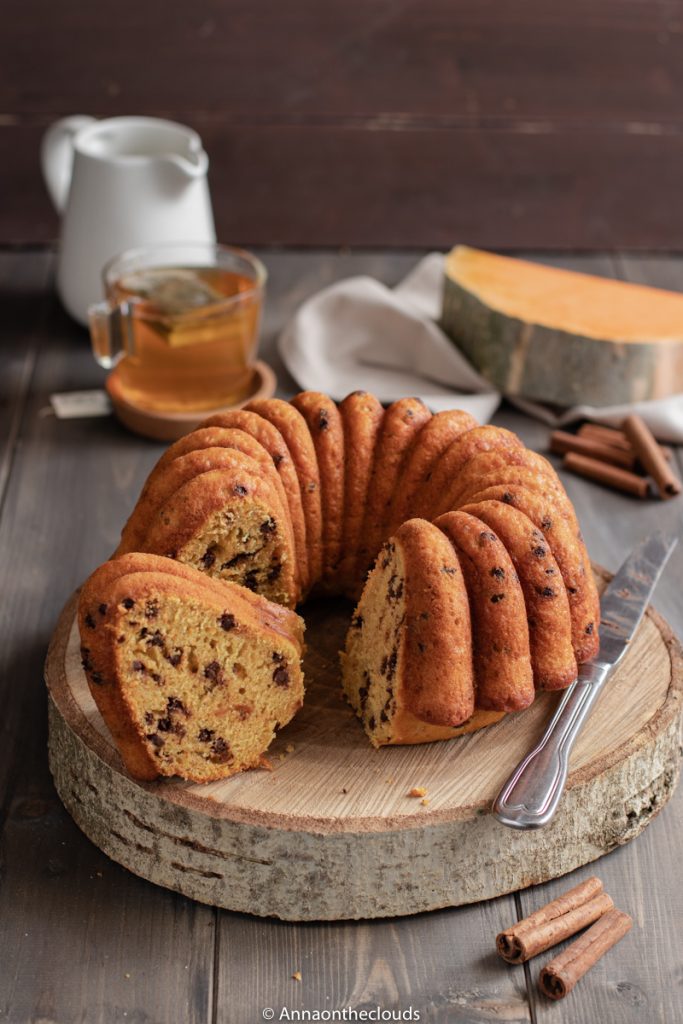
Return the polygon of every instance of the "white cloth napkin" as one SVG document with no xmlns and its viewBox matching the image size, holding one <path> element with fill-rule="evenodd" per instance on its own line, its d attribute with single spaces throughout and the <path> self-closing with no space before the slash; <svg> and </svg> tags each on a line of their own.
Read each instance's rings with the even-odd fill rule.
<svg viewBox="0 0 683 1024">
<path fill-rule="evenodd" d="M 392 289 L 369 277 L 360 276 L 343 280 L 327 287 L 303 303 L 280 336 L 278 349 L 287 368 L 302 389 L 323 391 L 338 400 L 361 387 L 374 393 L 384 403 L 409 395 L 419 397 L 434 411 L 456 408 L 466 410 L 482 423 L 490 420 L 503 396 L 479 375 L 438 326 L 443 282 L 444 256 L 437 252 L 424 257 L 400 284 Z M 683 394 L 659 400 L 599 408 L 584 405 L 562 410 L 524 399 L 510 398 L 520 409 L 554 427 L 585 418 L 617 427 L 629 413 L 639 413 L 659 440 L 683 444 Z"/>
</svg>

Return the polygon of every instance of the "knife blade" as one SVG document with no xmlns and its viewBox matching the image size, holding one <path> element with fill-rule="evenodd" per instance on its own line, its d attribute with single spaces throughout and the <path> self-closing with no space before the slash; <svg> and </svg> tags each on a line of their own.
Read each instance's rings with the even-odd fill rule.
<svg viewBox="0 0 683 1024">
<path fill-rule="evenodd" d="M 571 749 L 596 700 L 617 664 L 622 660 L 642 619 L 663 570 L 677 543 L 677 538 L 669 537 L 658 531 L 650 536 L 631 552 L 604 592 L 601 599 L 600 650 L 596 659 L 580 667 L 578 678 L 566 691 L 542 738 L 510 775 L 493 803 L 493 815 L 504 825 L 518 829 L 534 829 L 547 825 L 555 814 L 565 786 Z"/>
</svg>

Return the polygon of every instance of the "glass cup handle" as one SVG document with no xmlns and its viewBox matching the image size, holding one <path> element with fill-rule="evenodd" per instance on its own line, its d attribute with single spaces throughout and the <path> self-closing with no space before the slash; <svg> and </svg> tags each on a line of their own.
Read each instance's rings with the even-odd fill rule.
<svg viewBox="0 0 683 1024">
<path fill-rule="evenodd" d="M 130 305 L 126 302 L 114 306 L 105 300 L 89 307 L 88 316 L 93 353 L 98 364 L 107 369 L 114 367 L 119 360 L 125 356 L 134 354 L 134 336 Z"/>
</svg>

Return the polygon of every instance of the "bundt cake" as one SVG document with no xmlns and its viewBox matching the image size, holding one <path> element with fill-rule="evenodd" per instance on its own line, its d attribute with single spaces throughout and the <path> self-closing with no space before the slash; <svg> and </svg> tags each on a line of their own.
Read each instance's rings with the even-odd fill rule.
<svg viewBox="0 0 683 1024">
<path fill-rule="evenodd" d="M 214 416 L 166 451 L 153 470 L 122 535 L 117 559 L 96 573 L 83 592 L 81 626 L 90 666 L 90 681 L 99 704 L 103 696 L 93 675 L 120 674 L 111 692 L 131 694 L 138 679 L 122 661 L 93 644 L 86 615 L 98 622 L 92 607 L 106 606 L 127 657 L 139 648 L 116 601 L 158 590 L 163 602 L 195 602 L 186 627 L 172 621 L 174 647 L 191 647 L 195 630 L 216 642 L 209 610 L 222 594 L 259 651 L 275 632 L 296 646 L 293 608 L 311 593 L 341 594 L 357 602 L 343 657 L 344 690 L 374 744 L 424 742 L 472 731 L 531 704 L 535 690 L 564 688 L 576 677 L 577 666 L 598 652 L 599 599 L 573 507 L 549 461 L 526 449 L 513 433 L 494 426 L 479 427 L 465 412 L 432 413 L 417 399 L 402 399 L 384 409 L 373 395 L 360 391 L 338 405 L 323 393 L 303 392 L 289 403 L 279 400 L 255 401 L 249 408 Z M 217 769 L 197 752 L 187 753 L 189 770 L 169 741 L 164 744 L 167 761 L 148 747 L 154 741 L 134 733 L 138 760 L 160 772 L 193 770 L 195 778 Z M 261 728 L 248 751 L 233 739 L 234 771 L 245 766 L 271 725 Z M 223 645 L 217 661 L 224 676 L 235 661 L 229 639 L 217 633 Z M 117 561 L 139 590 L 124 596 Z M 148 556 L 153 562 L 134 569 L 124 560 Z M 255 655 L 255 678 L 262 679 L 263 665 Z M 114 595 L 92 604 L 109 587 Z M 279 707 L 275 722 L 287 719 Z"/>
<path fill-rule="evenodd" d="M 197 570 L 160 556 L 133 553 L 104 564 L 86 581 L 78 600 L 82 661 L 93 697 L 117 744 L 129 773 L 140 780 L 173 775 L 200 782 L 222 778 L 259 764 L 277 729 L 289 721 L 303 702 L 303 679 L 301 667 L 303 624 L 297 615 L 234 584 L 210 580 Z"/>
</svg>

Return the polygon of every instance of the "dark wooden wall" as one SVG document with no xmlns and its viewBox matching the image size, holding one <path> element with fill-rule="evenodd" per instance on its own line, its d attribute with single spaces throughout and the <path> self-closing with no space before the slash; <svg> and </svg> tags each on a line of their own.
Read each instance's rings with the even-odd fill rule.
<svg viewBox="0 0 683 1024">
<path fill-rule="evenodd" d="M 0 242 L 35 243 L 55 238 L 58 229 L 38 173 L 37 152 L 42 131 L 54 118 L 68 113 L 165 115 L 187 122 L 200 131 L 211 159 L 211 185 L 221 240 L 258 244 L 389 246 L 447 246 L 457 239 L 494 247 L 683 249 L 683 3 L 666 0 L 250 0 L 101 0 L 3 0 L 0 39 Z"/>
</svg>

